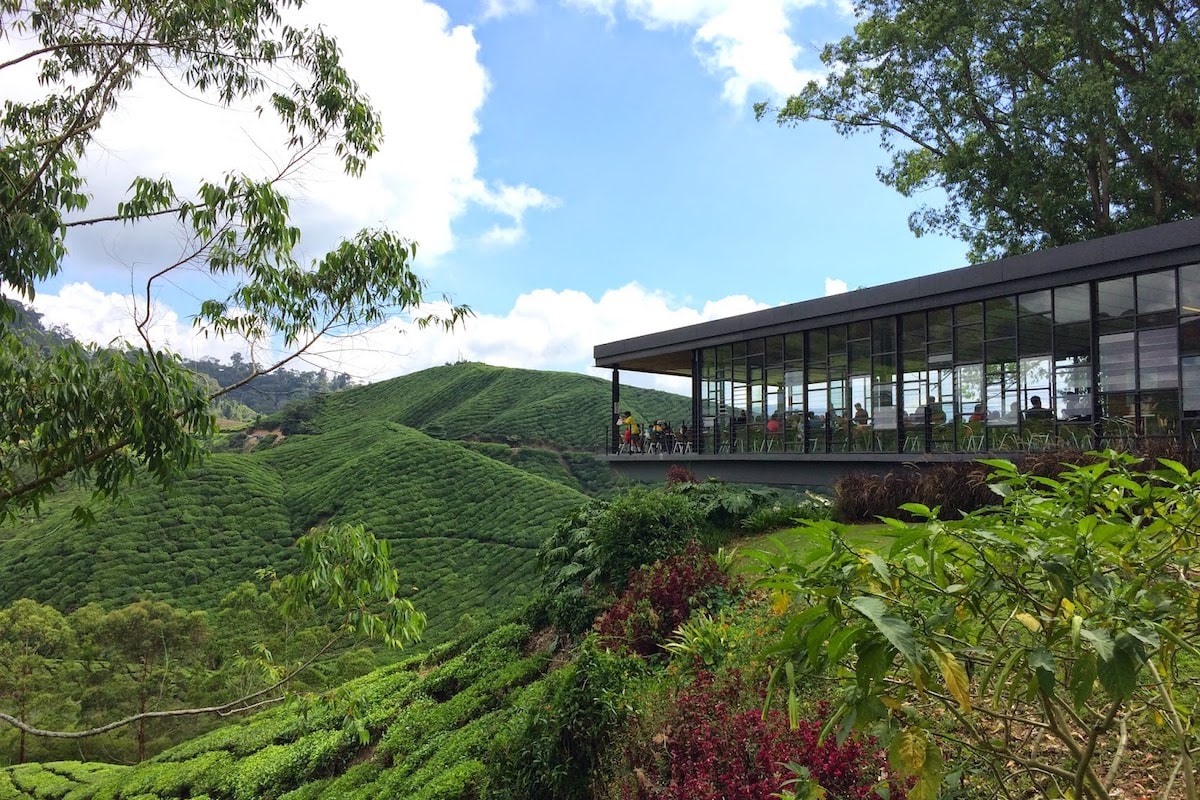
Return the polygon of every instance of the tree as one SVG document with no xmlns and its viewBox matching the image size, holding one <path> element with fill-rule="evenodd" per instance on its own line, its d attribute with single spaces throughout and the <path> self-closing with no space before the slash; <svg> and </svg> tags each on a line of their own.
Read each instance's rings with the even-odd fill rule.
<svg viewBox="0 0 1200 800">
<path fill-rule="evenodd" d="M 154 269 L 138 292 L 138 342 L 120 353 L 68 344 L 47 360 L 16 328 L 10 304 L 0 304 L 0 485 L 0 521 L 38 505 L 68 476 L 102 496 L 113 497 L 141 470 L 165 483 L 202 455 L 202 440 L 214 429 L 208 401 L 288 362 L 319 338 L 379 323 L 393 310 L 414 313 L 424 301 L 426 285 L 411 269 L 416 245 L 387 230 L 360 230 L 310 265 L 301 265 L 296 254 L 301 232 L 291 224 L 283 183 L 319 151 L 331 150 L 349 174 L 358 176 L 380 143 L 380 118 L 341 66 L 336 43 L 323 32 L 287 25 L 282 14 L 303 5 L 303 0 L 198 0 L 180 4 L 143 0 L 98 5 L 90 0 L 0 0 L 0 32 L 19 52 L 0 63 L 0 76 L 33 66 L 45 96 L 31 102 L 5 100 L 0 123 L 0 292 L 15 292 L 14 299 L 32 301 L 39 283 L 62 271 L 70 231 L 91 226 L 140 224 L 163 218 L 173 220 L 182 235 L 179 257 Z M 288 156 L 276 175 L 261 179 L 233 171 L 184 194 L 166 177 L 134 179 L 126 198 L 113 208 L 94 209 L 80 162 L 106 118 L 138 80 L 163 77 L 225 105 L 252 102 L 281 121 Z M 161 283 L 183 268 L 202 269 L 230 290 L 199 304 L 194 323 L 208 334 L 280 341 L 290 354 L 275 364 L 256 368 L 242 382 L 210 394 L 172 354 L 151 340 L 149 308 Z M 453 326 L 471 312 L 453 305 L 442 317 L 418 316 L 416 323 Z"/>
<path fill-rule="evenodd" d="M 54 669 L 73 641 L 73 633 L 67 622 L 57 610 L 28 599 L 20 599 L 9 608 L 0 610 L 0 697 L 7 701 L 21 719 L 29 720 L 33 715 L 35 704 L 39 698 L 52 693 Z M 24 763 L 26 756 L 27 731 L 19 729 L 17 763 Z"/>
<path fill-rule="evenodd" d="M 297 571 L 279 578 L 267 572 L 284 624 L 307 624 L 324 635 L 303 658 L 281 661 L 263 646 L 258 664 L 263 680 L 238 680 L 244 690 L 234 699 L 212 705 L 151 710 L 152 700 L 177 700 L 174 683 L 186 680 L 185 670 L 196 661 L 195 651 L 208 634 L 205 613 L 180 611 L 162 602 L 141 602 L 106 613 L 95 606 L 86 606 L 72 616 L 77 628 L 84 632 L 88 659 L 107 663 L 111 672 L 123 673 L 132 684 L 137 711 L 123 718 L 80 730 L 54 730 L 31 725 L 23 698 L 32 698 L 48 671 L 47 659 L 61 652 L 73 631 L 55 610 L 23 599 L 0 613 L 0 666 L 13 674 L 0 676 L 0 699 L 9 698 L 16 713 L 0 712 L 0 721 L 20 731 L 22 743 L 26 734 L 60 741 L 86 739 L 131 725 L 137 726 L 138 758 L 144 757 L 146 724 L 152 720 L 244 713 L 286 699 L 290 684 L 341 645 L 354 640 L 372 640 L 397 649 L 418 640 L 427 620 L 409 600 L 397 597 L 400 573 L 391 565 L 390 546 L 357 525 L 337 525 L 310 531 L 296 541 L 302 563 Z M 18 673 L 20 664 L 29 664 L 29 679 Z M 99 700 L 105 710 L 112 708 L 109 696 Z"/>
<path fill-rule="evenodd" d="M 882 181 L 907 196 L 940 187 L 948 198 L 942 208 L 924 207 L 909 217 L 913 233 L 941 232 L 969 242 L 973 260 L 1018 253 L 1200 215 L 1200 14 L 1195 3 L 1176 0 L 1088 0 L 1084 2 L 1034 2 L 1011 0 L 857 0 L 854 34 L 824 48 L 820 58 L 831 70 L 823 85 L 813 81 L 779 108 L 756 105 L 758 118 L 773 112 L 781 125 L 824 119 L 844 135 L 877 128 L 892 161 L 877 172 Z"/>
</svg>

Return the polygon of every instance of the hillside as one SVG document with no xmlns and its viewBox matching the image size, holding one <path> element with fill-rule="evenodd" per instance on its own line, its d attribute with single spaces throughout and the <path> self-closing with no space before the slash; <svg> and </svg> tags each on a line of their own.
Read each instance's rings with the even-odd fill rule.
<svg viewBox="0 0 1200 800">
<path fill-rule="evenodd" d="M 68 513 L 79 497 L 68 492 L 45 505 L 42 516 L 0 533 L 0 604 L 25 596 L 68 610 L 95 601 L 111 606 L 139 599 L 164 599 L 188 608 L 213 608 L 224 594 L 263 567 L 285 572 L 292 564 L 291 542 L 311 526 L 327 522 L 360 522 L 379 537 L 391 539 L 399 567 L 419 606 L 430 615 L 429 640 L 440 641 L 464 614 L 479 616 L 526 594 L 534 571 L 533 552 L 557 518 L 586 499 L 583 493 L 608 492 L 618 481 L 608 466 L 573 448 L 597 437 L 583 433 L 607 418 L 609 384 L 581 375 L 460 364 L 433 369 L 378 384 L 350 389 L 293 407 L 312 415 L 314 434 L 287 436 L 249 453 L 216 453 L 166 493 L 152 487 L 137 488 L 117 507 L 101 508 L 96 526 L 81 531 Z M 630 390 L 632 406 L 658 415 L 679 414 L 687 398 L 644 390 Z M 540 441 L 547 447 L 512 446 L 474 439 Z M 467 441 L 444 441 L 412 429 L 418 426 L 449 440 L 467 436 Z"/>
<path fill-rule="evenodd" d="M 534 577 L 534 551 L 555 520 L 587 498 L 573 489 L 504 464 L 456 444 L 439 441 L 394 423 L 364 420 L 323 436 L 289 438 L 272 449 L 247 455 L 217 454 L 167 494 L 148 487 L 133 492 L 126 503 L 102 513 L 96 527 L 82 531 L 69 518 L 67 502 L 56 503 L 41 520 L 31 520 L 0 543 L 0 604 L 25 596 L 69 610 L 91 601 L 120 605 L 139 598 L 165 599 L 190 608 L 211 608 L 240 581 L 253 580 L 255 570 L 267 566 L 286 572 L 292 561 L 291 541 L 301 532 L 322 522 L 362 522 L 379 537 L 391 539 L 401 573 L 417 604 L 430 616 L 429 641 L 442 640 L 463 614 L 479 615 L 525 595 Z"/>
<path fill-rule="evenodd" d="M 611 418 L 611 386 L 608 381 L 578 374 L 497 367 L 479 363 L 463 363 L 428 369 L 398 378 L 329 395 L 312 420 L 317 430 L 325 431 L 340 426 L 346 420 L 383 419 L 425 431 L 439 438 L 550 444 L 560 450 L 603 451 Z M 690 397 L 634 387 L 622 387 L 622 403 L 640 419 L 664 418 L 679 421 L 690 417 Z"/>
</svg>

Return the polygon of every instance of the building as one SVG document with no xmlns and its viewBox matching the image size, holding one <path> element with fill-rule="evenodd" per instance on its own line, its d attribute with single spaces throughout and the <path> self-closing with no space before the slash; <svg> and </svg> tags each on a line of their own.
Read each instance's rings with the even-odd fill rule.
<svg viewBox="0 0 1200 800">
<path fill-rule="evenodd" d="M 1200 219 L 1184 221 L 596 346 L 595 364 L 612 369 L 613 413 L 609 458 L 618 468 L 638 476 L 662 479 L 665 462 L 681 462 L 696 472 L 730 479 L 782 483 L 826 483 L 851 467 L 883 473 L 904 463 L 958 460 L 1052 448 L 1148 450 L 1155 444 L 1195 448 L 1200 420 Z M 691 380 L 692 418 L 688 442 L 646 454 L 627 454 L 618 435 L 621 371 L 683 376 Z"/>
</svg>

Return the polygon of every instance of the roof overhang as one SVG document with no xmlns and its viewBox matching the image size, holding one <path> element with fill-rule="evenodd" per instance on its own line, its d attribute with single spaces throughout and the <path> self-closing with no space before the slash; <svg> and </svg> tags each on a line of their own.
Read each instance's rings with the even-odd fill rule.
<svg viewBox="0 0 1200 800">
<path fill-rule="evenodd" d="M 812 300 L 805 301 L 594 346 L 595 366 L 658 374 L 690 376 L 693 350 L 754 338 L 903 313 L 1131 273 L 1200 260 L 1200 219 L 1191 219 L 975 265 Z"/>
</svg>

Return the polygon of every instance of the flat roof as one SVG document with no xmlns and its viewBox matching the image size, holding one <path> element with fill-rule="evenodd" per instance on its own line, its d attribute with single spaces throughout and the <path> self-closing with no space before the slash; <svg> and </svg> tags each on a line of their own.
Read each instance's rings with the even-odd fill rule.
<svg viewBox="0 0 1200 800">
<path fill-rule="evenodd" d="M 1200 259 L 1200 217 L 1119 234 L 834 295 L 598 345 L 594 346 L 594 365 L 650 373 L 691 375 L 691 350 L 753 338 L 928 309 L 1177 265 Z"/>
</svg>

